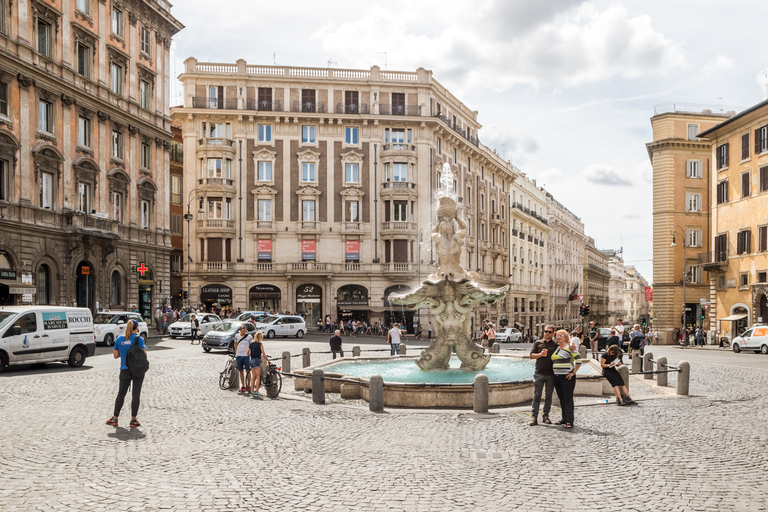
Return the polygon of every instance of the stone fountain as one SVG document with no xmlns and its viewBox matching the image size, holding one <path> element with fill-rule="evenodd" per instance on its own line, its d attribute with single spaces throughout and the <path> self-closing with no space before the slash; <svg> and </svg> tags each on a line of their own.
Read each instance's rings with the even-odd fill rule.
<svg viewBox="0 0 768 512">
<path fill-rule="evenodd" d="M 451 355 L 454 350 L 461 362 L 461 369 L 476 371 L 483 370 L 490 360 L 490 354 L 484 356 L 484 348 L 474 342 L 471 330 L 471 311 L 477 302 L 492 304 L 505 298 L 509 289 L 509 285 L 495 289 L 483 289 L 476 284 L 477 276 L 460 265 L 462 242 L 466 235 L 467 226 L 458 216 L 457 202 L 453 190 L 453 175 L 450 165 L 446 163 L 442 167 L 441 187 L 436 196 L 439 202 L 437 210 L 437 223 L 431 233 L 438 259 L 438 269 L 425 280 L 417 290 L 407 294 L 390 294 L 388 298 L 390 303 L 414 308 L 427 307 L 435 317 L 435 337 L 428 348 L 424 350 L 416 363 L 422 370 L 448 370 Z"/>
</svg>

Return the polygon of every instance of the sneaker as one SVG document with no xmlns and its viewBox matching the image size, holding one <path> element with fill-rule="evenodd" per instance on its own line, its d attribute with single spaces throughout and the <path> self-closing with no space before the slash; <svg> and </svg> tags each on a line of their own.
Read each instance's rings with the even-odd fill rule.
<svg viewBox="0 0 768 512">
<path fill-rule="evenodd" d="M 529 426 L 535 426 L 539 423 L 538 422 L 536 417 L 532 417 L 529 423 Z"/>
<path fill-rule="evenodd" d="M 140 426 L 140 422 L 136 419 L 132 419 L 130 422 L 129 426 L 132 428 L 138 427 Z"/>
<path fill-rule="evenodd" d="M 258 398 L 260 398 L 264 396 L 262 394 L 258 392 L 255 392 L 251 395 Z"/>
<path fill-rule="evenodd" d="M 549 419 L 548 415 L 543 415 L 542 422 L 545 424 L 551 424 L 551 420 Z"/>
<path fill-rule="evenodd" d="M 117 418 L 112 417 L 105 423 L 108 425 L 112 426 L 116 426 L 118 425 L 118 421 Z"/>
</svg>

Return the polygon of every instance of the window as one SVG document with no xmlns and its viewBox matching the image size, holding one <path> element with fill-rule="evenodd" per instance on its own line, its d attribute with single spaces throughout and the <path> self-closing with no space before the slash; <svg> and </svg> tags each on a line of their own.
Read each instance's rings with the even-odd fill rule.
<svg viewBox="0 0 768 512">
<path fill-rule="evenodd" d="M 302 163 L 302 182 L 316 182 L 315 167 L 315 163 Z"/>
<path fill-rule="evenodd" d="M 315 126 L 302 126 L 302 143 L 315 143 Z"/>
<path fill-rule="evenodd" d="M 391 129 L 391 142 L 394 144 L 403 144 L 405 141 L 405 129 Z"/>
<path fill-rule="evenodd" d="M 147 55 L 151 55 L 151 37 L 150 31 L 146 28 L 142 26 L 140 36 L 141 52 Z"/>
<path fill-rule="evenodd" d="M 686 265 L 685 275 L 688 283 L 697 284 L 702 284 L 702 270 L 700 266 L 696 265 Z"/>
<path fill-rule="evenodd" d="M 140 80 L 140 99 L 141 107 L 147 110 L 151 109 L 150 108 L 151 100 L 151 84 L 145 80 Z"/>
<path fill-rule="evenodd" d="M 392 115 L 405 115 L 405 93 L 392 93 L 391 98 L 392 96 Z"/>
<path fill-rule="evenodd" d="M 741 160 L 745 160 L 749 158 L 749 133 L 747 133 L 742 135 L 742 151 Z"/>
<path fill-rule="evenodd" d="M 39 18 L 37 19 L 38 41 L 38 52 L 48 58 L 52 58 L 52 30 L 51 25 Z"/>
<path fill-rule="evenodd" d="M 175 175 L 171 175 L 171 183 L 170 202 L 176 204 L 181 204 L 182 198 L 182 180 L 181 176 Z"/>
<path fill-rule="evenodd" d="M 403 222 L 407 221 L 407 201 L 393 201 L 393 220 L 397 222 Z"/>
<path fill-rule="evenodd" d="M 78 42 L 77 45 L 77 66 L 78 74 L 85 77 L 90 77 L 91 49 L 90 47 Z"/>
<path fill-rule="evenodd" d="M 214 158 L 210 158 L 207 160 L 208 166 L 208 173 L 207 178 L 222 178 L 222 159 Z"/>
<path fill-rule="evenodd" d="M 259 124 L 258 127 L 258 142 L 272 142 L 272 134 L 271 125 L 263 125 Z"/>
<path fill-rule="evenodd" d="M 263 181 L 272 182 L 272 162 L 264 162 L 260 161 L 258 164 L 258 181 Z"/>
<path fill-rule="evenodd" d="M 79 212 L 86 213 L 91 213 L 91 185 L 88 183 L 84 183 L 80 182 L 78 185 L 78 199 L 77 208 Z"/>
<path fill-rule="evenodd" d="M 729 143 L 725 143 L 717 148 L 717 154 L 716 152 L 717 162 L 717 169 L 721 169 L 727 167 L 728 167 L 728 157 Z"/>
<path fill-rule="evenodd" d="M 122 221 L 123 197 L 120 192 L 112 192 L 112 206 L 113 220 L 117 221 L 118 223 Z"/>
<path fill-rule="evenodd" d="M 272 89 L 270 88 L 258 87 L 258 110 L 267 111 L 272 111 Z"/>
<path fill-rule="evenodd" d="M 347 127 L 345 130 L 345 143 L 348 145 L 358 145 L 358 127 Z"/>
<path fill-rule="evenodd" d="M 11 200 L 9 186 L 10 178 L 9 172 L 10 166 L 8 160 L 0 160 L 0 200 L 5 201 Z"/>
<path fill-rule="evenodd" d="M 260 199 L 258 202 L 258 221 L 271 221 L 272 205 L 272 200 L 264 200 Z"/>
<path fill-rule="evenodd" d="M 209 138 L 231 138 L 231 123 L 209 123 Z"/>
<path fill-rule="evenodd" d="M 457 162 L 458 160 L 457 149 L 455 146 L 453 149 L 453 158 L 454 162 Z"/>
<path fill-rule="evenodd" d="M 171 215 L 171 231 L 173 235 L 183 235 L 183 219 L 181 215 Z"/>
<path fill-rule="evenodd" d="M 762 252 L 768 251 L 768 226 L 758 226 L 758 237 L 759 251 Z"/>
<path fill-rule="evenodd" d="M 751 174 L 748 170 L 747 172 L 741 174 L 741 181 L 742 189 L 741 193 L 742 197 L 747 197 L 750 195 L 751 181 Z"/>
<path fill-rule="evenodd" d="M 344 220 L 347 222 L 359 222 L 359 202 L 355 200 L 356 201 L 345 201 L 345 209 Z"/>
<path fill-rule="evenodd" d="M 698 160 L 687 160 L 686 171 L 686 176 L 689 178 L 702 178 L 702 162 Z"/>
<path fill-rule="evenodd" d="M 208 203 L 208 214 L 207 218 L 212 219 L 219 219 L 223 218 L 221 213 L 223 212 L 222 207 L 223 203 L 221 198 L 209 198 Z"/>
<path fill-rule="evenodd" d="M 151 169 L 151 148 L 150 144 L 146 143 L 141 143 L 141 166 L 146 169 Z"/>
<path fill-rule="evenodd" d="M 393 171 L 392 181 L 398 182 L 403 182 L 407 181 L 408 175 L 407 163 L 392 163 Z"/>
<path fill-rule="evenodd" d="M 702 208 L 701 194 L 697 193 L 686 193 L 686 211 L 700 212 Z"/>
<path fill-rule="evenodd" d="M 728 201 L 728 180 L 723 180 L 717 184 L 717 204 L 721 204 Z"/>
<path fill-rule="evenodd" d="M 123 36 L 123 12 L 117 9 L 113 9 L 111 18 L 112 22 L 112 33 L 122 38 Z"/>
<path fill-rule="evenodd" d="M 141 225 L 141 229 L 150 229 L 150 202 L 147 200 L 141 200 L 140 203 Z"/>
<path fill-rule="evenodd" d="M 315 221 L 315 200 L 302 200 L 302 221 Z"/>
<path fill-rule="evenodd" d="M 112 135 L 112 157 L 120 159 L 124 158 L 123 157 L 123 133 L 113 130 Z"/>
<path fill-rule="evenodd" d="M 697 140 L 697 136 L 699 129 L 698 124 L 688 124 L 687 127 L 687 139 L 690 140 Z"/>
<path fill-rule="evenodd" d="M 723 234 L 715 236 L 715 249 L 714 260 L 719 262 L 726 261 L 728 252 L 728 239 L 727 234 Z"/>
<path fill-rule="evenodd" d="M 466 200 L 467 204 L 471 204 L 472 200 L 472 191 L 471 187 L 467 187 L 466 192 Z"/>
<path fill-rule="evenodd" d="M 441 154 L 441 138 L 438 137 L 437 140 L 437 146 L 436 148 L 437 154 Z"/>
<path fill-rule="evenodd" d="M 316 112 L 315 90 L 306 89 L 302 89 L 302 97 L 301 112 Z"/>
<path fill-rule="evenodd" d="M 356 114 L 360 113 L 359 97 L 359 93 L 356 91 L 345 91 L 345 107 L 344 112 L 350 114 Z"/>
<path fill-rule="evenodd" d="M 8 117 L 8 90 L 9 92 L 8 84 L 4 82 L 0 82 L 0 115 Z"/>
<path fill-rule="evenodd" d="M 768 150 L 768 125 L 755 129 L 755 154 L 758 154 Z"/>
<path fill-rule="evenodd" d="M 38 126 L 39 130 L 44 132 L 53 133 L 53 104 L 44 100 L 39 100 L 39 122 Z"/>
<path fill-rule="evenodd" d="M 208 108 L 216 109 L 219 108 L 223 108 L 223 87 L 214 86 L 210 86 L 208 94 Z"/>
<path fill-rule="evenodd" d="M 91 123 L 90 119 L 80 116 L 78 120 L 78 145 L 86 147 L 91 147 Z"/>
<path fill-rule="evenodd" d="M 759 191 L 764 192 L 768 190 L 768 167 L 764 167 L 759 169 Z"/>
<path fill-rule="evenodd" d="M 115 63 L 110 63 L 111 81 L 111 89 L 113 93 L 118 94 L 122 94 L 123 76 L 123 70 L 121 66 Z"/>
<path fill-rule="evenodd" d="M 737 237 L 737 254 L 749 254 L 751 251 L 751 229 L 746 229 L 738 232 Z"/>
<path fill-rule="evenodd" d="M 38 267 L 36 284 L 37 286 L 37 303 L 41 305 L 46 305 L 50 304 L 50 270 L 47 264 L 43 264 Z"/>
<path fill-rule="evenodd" d="M 90 0 L 77 0 L 76 3 L 76 8 L 82 12 L 89 14 L 90 12 Z"/>
<path fill-rule="evenodd" d="M 172 254 L 170 257 L 170 266 L 171 272 L 183 272 L 182 258 L 180 254 Z"/>
<path fill-rule="evenodd" d="M 351 164 L 347 163 L 349 164 L 345 164 L 345 183 L 359 183 L 359 164 Z"/>
<path fill-rule="evenodd" d="M 761 283 L 765 283 L 768 282 L 768 272 L 764 271 L 759 271 L 761 272 L 757 272 L 757 282 Z"/>
<path fill-rule="evenodd" d="M 687 240 L 686 245 L 689 247 L 702 247 L 702 230 L 696 229 L 689 229 L 686 236 Z"/>
<path fill-rule="evenodd" d="M 744 288 L 748 287 L 749 283 L 749 274 L 747 273 L 740 273 L 739 276 L 739 286 L 740 288 Z"/>
<path fill-rule="evenodd" d="M 110 284 L 110 299 L 112 305 L 116 305 L 121 303 L 120 296 L 121 298 L 121 278 L 120 273 L 116 270 L 114 270 L 111 275 Z"/>
<path fill-rule="evenodd" d="M 40 204 L 42 208 L 49 209 L 53 209 L 53 197 L 54 177 L 53 173 L 43 172 L 41 174 L 41 190 L 40 188 L 41 199 Z"/>
</svg>

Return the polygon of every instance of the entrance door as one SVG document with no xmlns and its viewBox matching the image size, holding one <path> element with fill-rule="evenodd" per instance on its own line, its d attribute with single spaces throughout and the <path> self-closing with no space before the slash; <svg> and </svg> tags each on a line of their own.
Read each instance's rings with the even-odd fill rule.
<svg viewBox="0 0 768 512">
<path fill-rule="evenodd" d="M 149 285 L 142 285 L 139 289 L 139 306 L 138 304 L 139 314 L 145 319 L 152 319 L 152 291 L 153 287 Z"/>
<path fill-rule="evenodd" d="M 76 299 L 78 307 L 84 307 L 92 310 L 94 291 L 94 285 L 93 274 L 95 269 L 89 262 L 84 261 L 78 264 L 76 282 Z"/>
<path fill-rule="evenodd" d="M 37 318 L 35 312 L 31 312 L 23 315 L 16 320 L 11 327 L 9 327 L 4 336 L 8 340 L 10 352 L 10 361 L 33 361 L 41 357 L 41 339 L 37 331 Z M 20 327 L 20 334 L 14 335 L 12 334 L 14 327 Z"/>
</svg>

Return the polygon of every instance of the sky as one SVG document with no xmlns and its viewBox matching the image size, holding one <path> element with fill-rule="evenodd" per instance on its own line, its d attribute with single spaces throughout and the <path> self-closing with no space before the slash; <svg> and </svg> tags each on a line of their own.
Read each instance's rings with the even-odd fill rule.
<svg viewBox="0 0 768 512">
<path fill-rule="evenodd" d="M 340 0 L 267 2 L 254 0 L 218 0 L 216 10 L 205 0 L 176 0 L 171 13 L 187 27 L 173 38 L 171 72 L 175 77 L 183 71 L 183 60 L 192 56 L 203 62 L 233 63 L 241 58 L 252 64 L 366 69 L 378 64 L 382 69 L 412 71 L 422 66 L 471 109 L 479 111 L 480 141 L 507 159 L 584 221 L 585 231 L 600 249 L 623 249 L 624 263 L 636 266 L 648 281 L 652 281 L 652 169 L 645 145 L 653 139 L 650 121 L 656 105 L 685 103 L 740 110 L 765 99 L 768 80 L 768 41 L 762 36 L 765 5 L 759 0 L 724 3 L 711 0 L 632 0 L 618 1 L 538 0 L 437 0 L 366 2 Z M 181 103 L 181 85 L 172 88 L 173 104 Z"/>
</svg>

